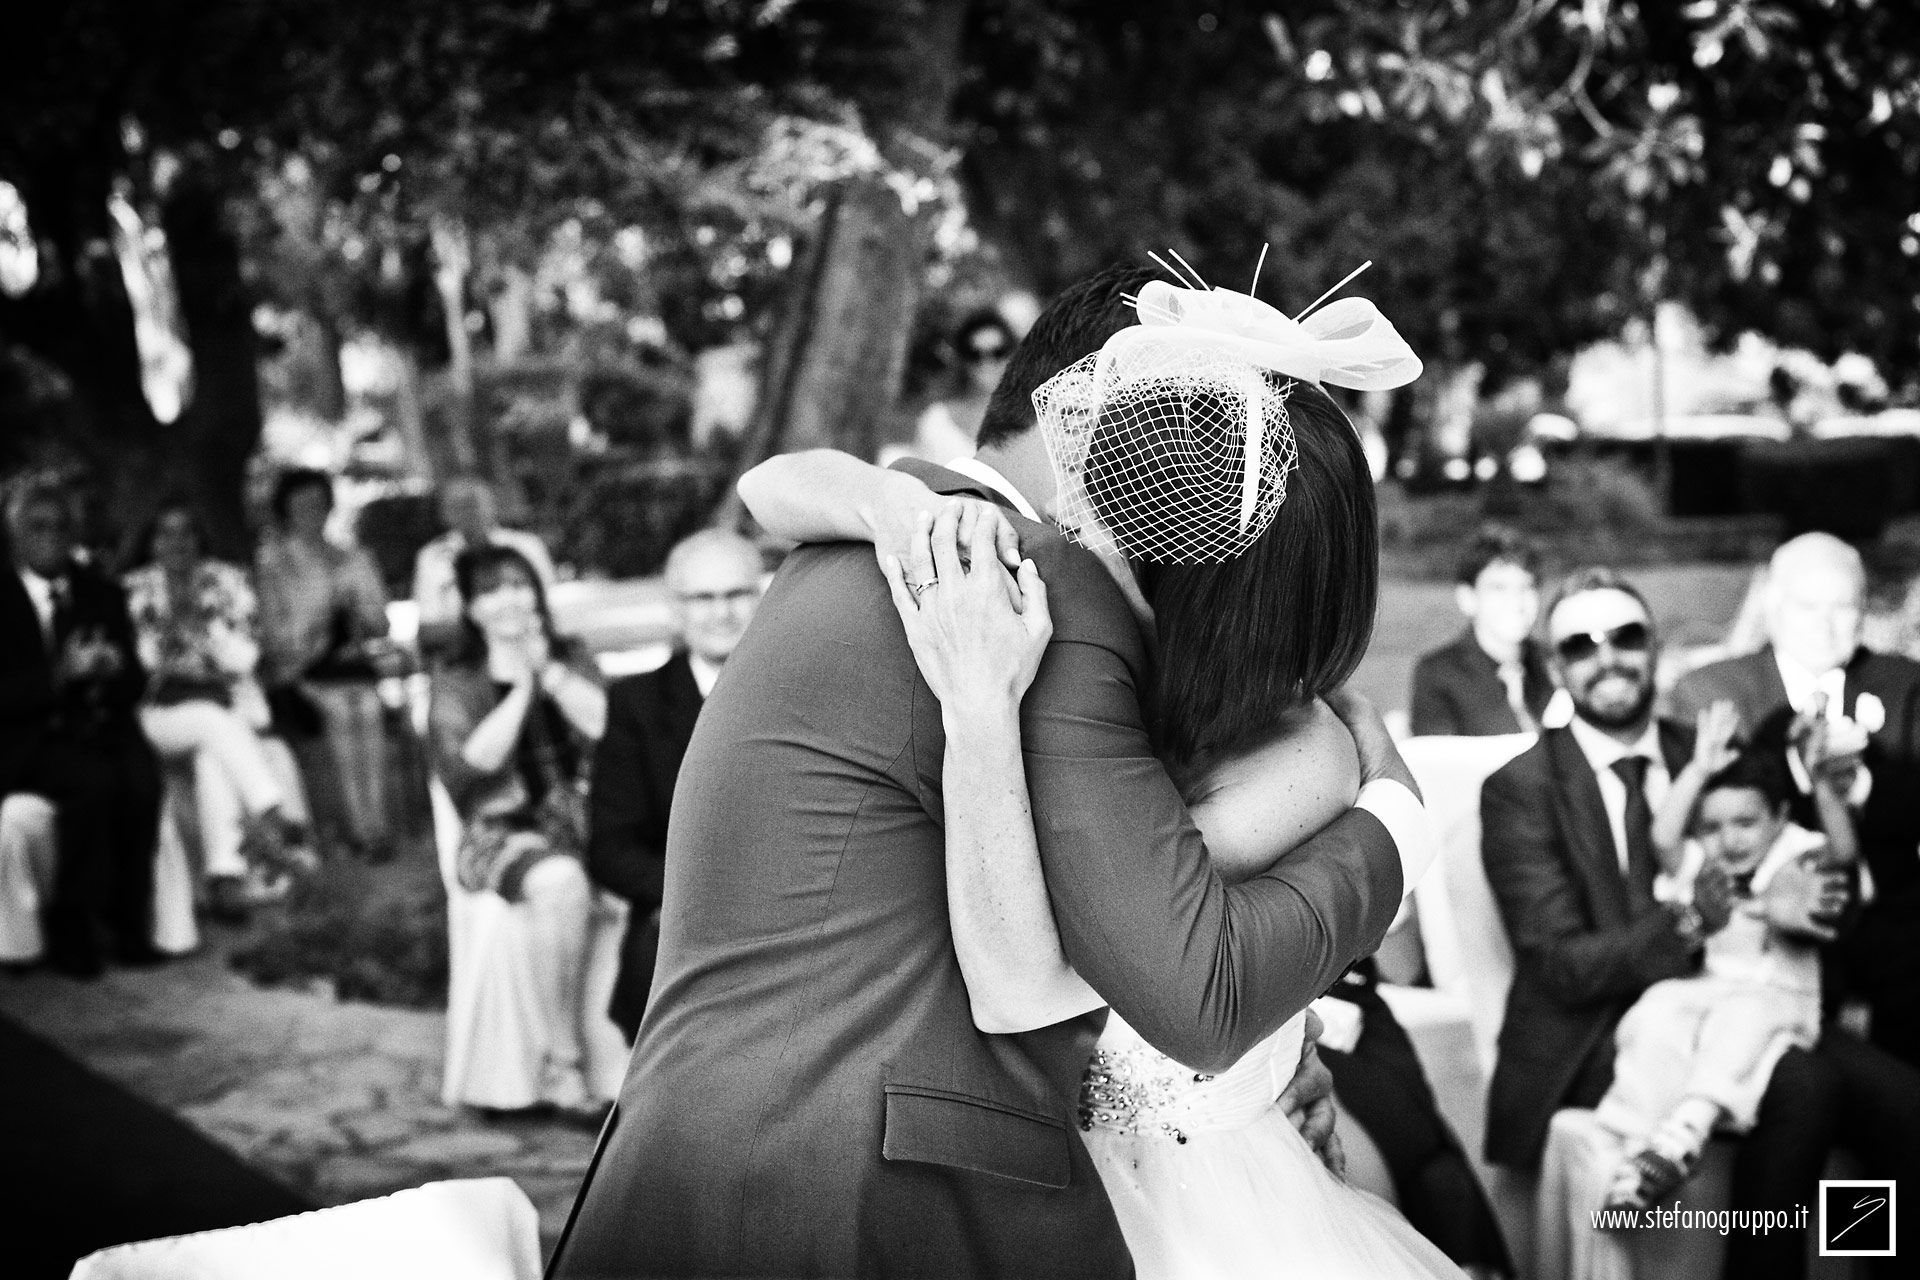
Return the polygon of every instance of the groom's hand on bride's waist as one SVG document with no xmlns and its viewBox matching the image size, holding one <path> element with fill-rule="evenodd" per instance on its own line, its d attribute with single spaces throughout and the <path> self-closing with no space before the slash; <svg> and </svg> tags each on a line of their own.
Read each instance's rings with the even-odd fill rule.
<svg viewBox="0 0 1920 1280">
<path fill-rule="evenodd" d="M 1380 714 L 1368 698 L 1344 688 L 1326 696 L 1326 702 L 1347 727 L 1355 742 L 1360 764 L 1362 785 L 1378 780 L 1390 780 L 1406 786 L 1416 798 L 1423 798 L 1414 776 L 1402 757 Z"/>
<path fill-rule="evenodd" d="M 1309 1009 L 1306 1013 L 1302 1052 L 1294 1075 L 1278 1097 L 1276 1103 L 1310 1147 L 1336 1177 L 1344 1177 L 1345 1158 L 1337 1132 L 1332 1076 L 1317 1052 L 1317 1040 L 1323 1028 L 1319 1016 Z"/>
</svg>

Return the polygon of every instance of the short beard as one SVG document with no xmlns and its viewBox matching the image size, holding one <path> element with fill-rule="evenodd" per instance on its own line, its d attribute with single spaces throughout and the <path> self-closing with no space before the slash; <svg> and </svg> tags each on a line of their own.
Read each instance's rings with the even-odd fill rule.
<svg viewBox="0 0 1920 1280">
<path fill-rule="evenodd" d="M 1631 727 L 1645 718 L 1652 706 L 1655 696 L 1653 684 L 1649 680 L 1628 710 L 1617 712 L 1602 711 L 1584 700 L 1576 701 L 1576 709 L 1582 719 L 1599 728 L 1609 730 L 1617 730 Z"/>
</svg>

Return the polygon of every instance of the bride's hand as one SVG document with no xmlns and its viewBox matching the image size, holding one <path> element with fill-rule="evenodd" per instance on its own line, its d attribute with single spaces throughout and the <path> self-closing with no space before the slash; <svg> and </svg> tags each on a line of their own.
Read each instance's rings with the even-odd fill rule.
<svg viewBox="0 0 1920 1280">
<path fill-rule="evenodd" d="M 1021 561 L 1016 577 L 1010 577 L 995 557 L 995 531 L 990 522 L 976 519 L 971 523 L 968 560 L 963 564 L 960 552 L 961 509 L 951 505 L 930 521 L 924 512 L 917 516 L 906 562 L 889 554 L 882 565 L 919 669 L 947 713 L 1015 710 L 1033 679 L 1052 631 L 1045 586 L 1031 560 Z"/>
</svg>

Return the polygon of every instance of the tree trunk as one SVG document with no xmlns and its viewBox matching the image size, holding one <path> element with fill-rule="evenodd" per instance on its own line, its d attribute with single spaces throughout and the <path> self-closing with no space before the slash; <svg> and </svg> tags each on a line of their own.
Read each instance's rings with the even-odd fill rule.
<svg viewBox="0 0 1920 1280">
<path fill-rule="evenodd" d="M 215 556 L 246 560 L 252 541 L 244 504 L 248 461 L 259 443 L 262 421 L 257 365 L 257 339 L 252 322 L 253 299 L 242 278 L 239 247 L 227 221 L 226 193 L 211 172 L 191 169 L 170 190 L 161 211 L 182 312 L 194 360 L 194 398 L 174 425 L 158 430 L 165 442 L 171 478 L 190 495 Z"/>
<path fill-rule="evenodd" d="M 795 270 L 781 324 L 763 362 L 761 400 L 741 465 L 748 468 L 774 452 L 831 446 L 872 458 L 897 397 L 931 235 L 931 209 L 904 199 L 881 173 L 848 178 L 832 194 L 800 270 Z M 918 3 L 875 3 L 859 15 L 867 37 L 895 74 L 883 77 L 860 104 L 883 157 L 897 182 L 931 175 L 932 154 L 943 139 L 957 75 L 966 0 L 922 0 Z"/>
<path fill-rule="evenodd" d="M 471 337 L 466 324 L 466 288 L 471 265 L 470 239 L 464 223 L 451 216 L 435 215 L 430 222 L 434 262 L 433 277 L 442 308 L 449 351 L 447 378 L 449 395 L 445 410 L 449 441 L 458 472 L 474 473 L 479 461 L 474 428 L 475 385 Z"/>
</svg>

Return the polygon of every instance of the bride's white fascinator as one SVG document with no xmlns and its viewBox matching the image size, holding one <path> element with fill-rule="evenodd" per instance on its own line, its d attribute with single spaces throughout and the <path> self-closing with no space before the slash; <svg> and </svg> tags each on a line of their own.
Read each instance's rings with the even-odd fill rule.
<svg viewBox="0 0 1920 1280">
<path fill-rule="evenodd" d="M 1036 414 L 1059 483 L 1054 515 L 1071 539 L 1099 550 L 1110 544 L 1135 561 L 1175 564 L 1220 563 L 1244 554 L 1278 515 L 1298 453 L 1287 405 L 1295 381 L 1360 390 L 1388 390 L 1418 378 L 1422 362 L 1370 300 L 1347 297 L 1293 319 L 1249 294 L 1206 286 L 1194 275 L 1194 286 L 1153 280 L 1132 300 L 1140 323 L 1112 335 L 1098 352 L 1071 365 L 1032 393 Z"/>
</svg>

